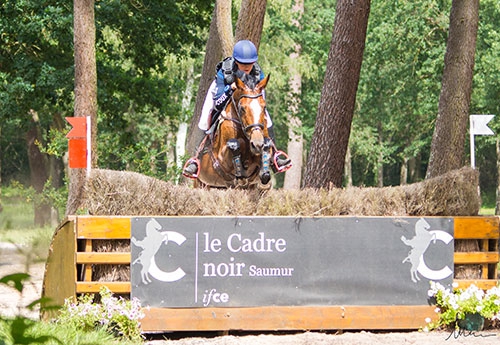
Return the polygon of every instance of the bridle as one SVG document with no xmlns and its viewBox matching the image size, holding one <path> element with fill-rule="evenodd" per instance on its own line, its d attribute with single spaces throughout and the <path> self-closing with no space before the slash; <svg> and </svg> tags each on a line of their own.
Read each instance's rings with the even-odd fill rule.
<svg viewBox="0 0 500 345">
<path fill-rule="evenodd" d="M 244 126 L 244 124 L 241 117 L 241 100 L 244 98 L 257 99 L 263 97 L 263 93 L 262 92 L 254 95 L 250 94 L 242 94 L 239 98 L 237 105 L 234 96 L 234 94 L 231 98 L 233 106 L 238 117 L 238 119 L 237 120 L 233 119 L 232 120 L 240 124 L 241 127 L 245 136 L 248 138 L 250 137 L 249 132 L 251 133 L 256 130 L 260 130 L 263 131 L 264 129 L 264 124 L 260 123 L 254 123 L 247 126 Z"/>
</svg>

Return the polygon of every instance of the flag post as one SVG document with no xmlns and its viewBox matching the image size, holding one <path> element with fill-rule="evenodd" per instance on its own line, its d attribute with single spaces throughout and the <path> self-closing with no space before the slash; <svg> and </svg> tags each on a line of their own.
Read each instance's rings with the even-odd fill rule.
<svg viewBox="0 0 500 345">
<path fill-rule="evenodd" d="M 86 158 L 87 162 L 86 163 L 86 169 L 87 177 L 91 176 L 90 175 L 91 169 L 92 156 L 91 145 L 91 116 L 87 116 L 86 119 L 86 152 L 87 150 Z"/>
</svg>

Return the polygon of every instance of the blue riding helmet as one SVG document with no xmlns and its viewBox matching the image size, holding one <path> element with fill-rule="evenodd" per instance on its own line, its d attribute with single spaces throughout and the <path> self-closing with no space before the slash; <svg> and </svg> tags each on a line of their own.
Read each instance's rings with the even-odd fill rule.
<svg viewBox="0 0 500 345">
<path fill-rule="evenodd" d="M 251 41 L 247 40 L 241 40 L 236 43 L 233 50 L 233 57 L 236 61 L 244 64 L 255 63 L 258 58 L 257 50 L 255 46 Z"/>
</svg>

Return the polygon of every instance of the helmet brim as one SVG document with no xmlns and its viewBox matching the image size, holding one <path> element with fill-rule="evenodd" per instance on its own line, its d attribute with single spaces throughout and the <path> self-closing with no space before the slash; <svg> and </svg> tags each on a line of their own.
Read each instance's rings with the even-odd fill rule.
<svg viewBox="0 0 500 345">
<path fill-rule="evenodd" d="M 235 59 L 236 62 L 243 64 L 249 64 L 254 63 L 258 60 L 256 59 Z"/>
</svg>

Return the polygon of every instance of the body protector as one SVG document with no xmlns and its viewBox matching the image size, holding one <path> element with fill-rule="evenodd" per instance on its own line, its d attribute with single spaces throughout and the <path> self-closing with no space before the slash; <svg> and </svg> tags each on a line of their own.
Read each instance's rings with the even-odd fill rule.
<svg viewBox="0 0 500 345">
<path fill-rule="evenodd" d="M 249 84 L 255 84 L 262 80 L 265 76 L 258 63 L 255 63 L 248 77 L 245 73 L 239 70 L 233 58 L 232 57 L 228 57 L 218 63 L 216 70 L 216 76 L 209 89 L 203 106 L 198 125 L 199 128 L 204 131 L 208 131 L 213 123 L 214 124 L 219 115 L 225 108 L 232 95 L 232 89 L 230 86 L 234 81 L 236 76 L 239 78 L 250 86 L 255 86 Z M 266 118 L 268 127 L 272 126 L 272 122 L 266 108 Z"/>
</svg>

